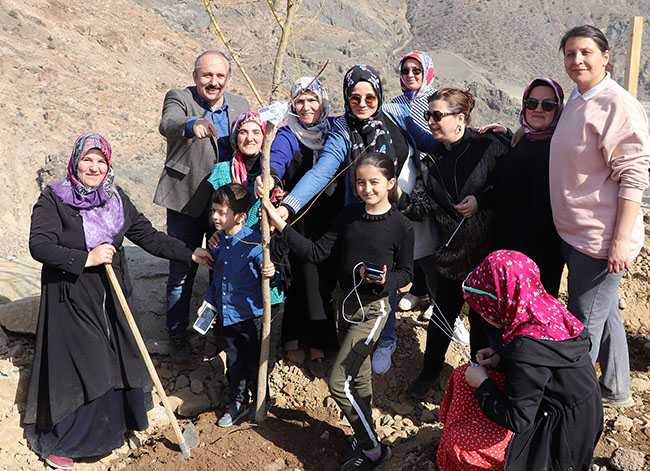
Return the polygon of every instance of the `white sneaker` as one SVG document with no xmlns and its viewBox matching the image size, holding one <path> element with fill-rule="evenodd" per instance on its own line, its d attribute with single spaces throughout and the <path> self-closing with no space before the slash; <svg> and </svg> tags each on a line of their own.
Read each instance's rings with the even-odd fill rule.
<svg viewBox="0 0 650 471">
<path fill-rule="evenodd" d="M 398 304 L 398 309 L 401 311 L 409 311 L 414 309 L 415 307 L 424 302 L 428 299 L 428 296 L 417 296 L 407 293 L 400 300 Z"/>
<path fill-rule="evenodd" d="M 421 315 L 423 320 L 427 321 L 431 320 L 431 318 L 433 314 L 433 306 L 432 304 L 424 311 L 423 311 Z"/>
<path fill-rule="evenodd" d="M 455 340 L 461 344 L 466 346 L 470 344 L 470 335 L 463 323 L 459 316 L 455 321 L 453 335 Z"/>
<path fill-rule="evenodd" d="M 396 343 L 394 340 L 391 344 L 385 345 L 378 345 L 371 359 L 372 369 L 375 373 L 380 374 L 384 374 L 390 369 L 391 365 L 391 360 L 392 354 L 396 348 Z"/>
</svg>

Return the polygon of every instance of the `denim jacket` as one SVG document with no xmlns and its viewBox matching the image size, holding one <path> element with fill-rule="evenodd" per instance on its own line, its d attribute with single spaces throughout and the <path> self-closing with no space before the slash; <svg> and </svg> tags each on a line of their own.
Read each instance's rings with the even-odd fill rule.
<svg viewBox="0 0 650 471">
<path fill-rule="evenodd" d="M 348 163 L 351 146 L 351 141 L 345 116 L 341 116 L 335 120 L 326 142 L 320 153 L 320 157 L 317 163 L 308 171 L 291 192 L 283 201 L 283 205 L 287 206 L 295 214 L 314 197 L 317 193 L 323 189 L 336 174 L 343 163 Z M 411 116 L 408 108 L 402 104 L 384 104 L 382 110 L 386 116 L 394 122 L 398 127 L 404 131 L 411 147 L 424 152 L 431 152 L 438 142 L 429 132 L 425 131 L 417 125 Z M 346 205 L 352 202 L 352 192 L 349 186 L 349 179 L 343 179 L 345 186 L 345 195 Z M 419 158 L 417 164 L 419 169 Z"/>
</svg>

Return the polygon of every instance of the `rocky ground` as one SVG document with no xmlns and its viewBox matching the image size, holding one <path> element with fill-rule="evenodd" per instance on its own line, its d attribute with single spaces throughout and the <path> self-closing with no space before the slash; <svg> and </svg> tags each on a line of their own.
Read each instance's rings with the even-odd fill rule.
<svg viewBox="0 0 650 471">
<path fill-rule="evenodd" d="M 212 336 L 192 336 L 193 360 L 189 368 L 179 369 L 169 362 L 165 337 L 162 304 L 166 264 L 135 248 L 128 248 L 128 254 L 145 338 L 159 374 L 183 427 L 191 420 L 200 432 L 201 444 L 191 452 L 191 458 L 181 464 L 175 438 L 161 405 L 151 412 L 149 431 L 130 436 L 124 446 L 108 456 L 85 460 L 74 467 L 81 471 L 154 470 L 228 470 L 292 471 L 297 470 L 337 470 L 347 447 L 346 436 L 352 431 L 329 395 L 326 381 L 312 377 L 306 364 L 292 363 L 283 355 L 271 376 L 272 407 L 268 419 L 260 424 L 245 421 L 230 429 L 217 428 L 216 420 L 226 406 L 227 383 L 224 374 L 224 357 Z M 442 428 L 436 418 L 447 375 L 464 360 L 458 346 L 451 346 L 440 385 L 423 401 L 411 400 L 405 391 L 421 365 L 427 324 L 419 318 L 419 311 L 398 313 L 397 327 L 398 347 L 393 356 L 393 366 L 385 376 L 373 376 L 374 406 L 373 416 L 380 437 L 393 447 L 394 457 L 382 468 L 389 470 L 435 470 L 435 455 Z M 7 294 L 0 302 L 0 377 L 0 470 L 39 470 L 45 467 L 29 449 L 23 435 L 21 421 L 33 350 L 33 328 L 38 299 L 29 295 L 37 293 L 39 266 L 33 262 L 15 259 L 0 262 L 0 291 Z M 597 449 L 595 470 L 641 471 L 650 467 L 650 298 L 647 282 L 650 271 L 650 251 L 647 246 L 621 284 L 621 297 L 630 350 L 634 406 L 623 410 L 605 408 L 605 431 Z M 202 271 L 198 284 L 205 284 L 205 275 Z"/>
</svg>

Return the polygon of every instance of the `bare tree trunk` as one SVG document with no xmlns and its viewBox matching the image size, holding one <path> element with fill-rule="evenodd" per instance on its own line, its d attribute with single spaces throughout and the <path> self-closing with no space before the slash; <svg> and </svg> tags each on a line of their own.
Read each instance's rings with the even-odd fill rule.
<svg viewBox="0 0 650 471">
<path fill-rule="evenodd" d="M 263 307 L 264 311 L 262 330 L 262 337 L 260 359 L 258 374 L 258 383 L 255 420 L 259 423 L 265 419 L 265 406 L 269 352 L 271 315 L 270 279 L 263 277 L 262 282 Z M 287 0 L 287 8 L 285 21 L 282 27 L 282 34 L 277 51 L 272 78 L 272 87 L 270 99 L 271 104 L 278 99 L 282 91 L 281 79 L 283 66 L 283 61 L 292 27 L 294 12 L 302 0 Z M 270 166 L 270 149 L 277 131 L 276 125 L 271 122 L 267 123 L 266 136 L 263 144 L 261 165 L 264 185 L 263 202 L 267 202 L 269 198 L 269 192 L 271 187 Z M 270 237 L 270 231 L 267 212 L 262 210 L 261 227 L 263 251 L 263 262 L 266 266 L 271 262 L 269 245 Z"/>
</svg>

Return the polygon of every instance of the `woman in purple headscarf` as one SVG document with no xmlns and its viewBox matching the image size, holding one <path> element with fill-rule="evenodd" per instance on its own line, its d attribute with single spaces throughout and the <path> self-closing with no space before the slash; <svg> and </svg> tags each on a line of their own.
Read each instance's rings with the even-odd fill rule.
<svg viewBox="0 0 650 471">
<path fill-rule="evenodd" d="M 494 202 L 495 208 L 494 249 L 510 249 L 524 253 L 534 260 L 540 269 L 542 283 L 550 294 L 557 297 L 564 263 L 560 251 L 560 238 L 554 226 L 550 203 L 549 184 L 549 161 L 550 141 L 563 109 L 564 94 L 560 84 L 549 78 L 537 78 L 530 83 L 524 92 L 519 120 L 525 135 L 510 152 L 500 160 L 493 174 L 494 182 Z"/>
<path fill-rule="evenodd" d="M 150 222 L 136 209 L 122 189 L 114 185 L 110 143 L 99 134 L 89 133 L 77 137 L 69 163 L 67 177 L 46 187 L 33 209 L 29 242 L 30 253 L 35 260 L 42 262 L 41 299 L 34 357 L 25 415 L 26 435 L 32 449 L 52 467 L 72 470 L 74 458 L 103 455 L 123 445 L 125 431 L 147 429 L 147 411 L 151 406 L 151 381 L 116 295 L 108 280 L 104 264 L 111 263 L 128 300 L 132 291 L 122 244 L 125 237 L 154 255 L 190 264 L 194 261 L 208 266 L 210 258 L 203 248 L 194 253 L 182 243 L 153 228 Z"/>
</svg>

